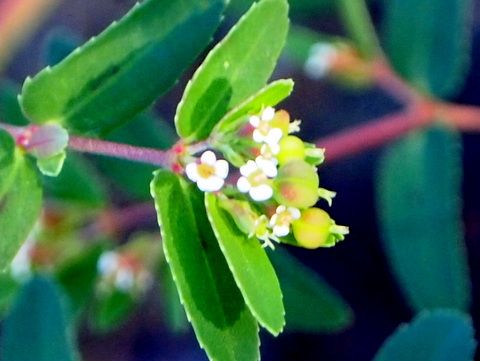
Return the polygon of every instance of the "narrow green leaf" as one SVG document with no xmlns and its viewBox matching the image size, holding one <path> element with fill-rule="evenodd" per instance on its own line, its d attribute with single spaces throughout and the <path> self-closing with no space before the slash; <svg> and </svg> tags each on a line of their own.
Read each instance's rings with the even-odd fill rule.
<svg viewBox="0 0 480 361">
<path fill-rule="evenodd" d="M 161 149 L 168 149 L 173 145 L 177 138 L 173 129 L 165 122 L 150 113 L 145 113 L 138 116 L 132 121 L 117 129 L 108 135 L 106 139 L 112 141 L 133 145 Z M 102 171 L 113 183 L 136 199 L 143 200 L 150 199 L 149 186 L 153 173 L 158 167 L 148 165 L 136 162 L 108 157 L 99 156 L 97 163 Z"/>
<path fill-rule="evenodd" d="M 72 345 L 72 338 L 68 328 L 63 306 L 61 302 L 61 296 L 55 284 L 49 279 L 42 277 L 35 277 L 21 289 L 11 312 L 5 321 L 2 334 L 1 355 L 3 361 L 69 361 L 78 360 L 78 356 Z"/>
<path fill-rule="evenodd" d="M 226 113 L 263 87 L 271 75 L 284 44 L 288 30 L 288 5 L 286 0 L 262 0 L 251 8 L 230 31 L 228 35 L 211 51 L 188 84 L 182 99 L 178 106 L 175 121 L 178 134 L 189 141 L 199 140 L 208 137 L 214 126 Z"/>
<path fill-rule="evenodd" d="M 17 169 L 11 185 L 8 190 L 0 200 L 0 270 L 5 269 L 10 263 L 18 251 L 36 222 L 40 211 L 41 206 L 42 192 L 36 170 L 29 160 L 25 159 L 16 152 L 17 162 Z"/>
<path fill-rule="evenodd" d="M 231 132 L 237 125 L 238 120 L 244 125 L 245 121 L 240 119 L 246 115 L 260 113 L 263 107 L 270 106 L 274 106 L 290 95 L 293 89 L 294 82 L 290 79 L 283 79 L 272 82 L 258 92 L 227 113 L 217 124 L 216 131 L 226 133 Z"/>
<path fill-rule="evenodd" d="M 425 131 L 414 133 L 396 143 L 389 148 L 381 161 L 379 176 L 377 180 L 378 214 L 383 235 L 384 248 L 394 273 L 410 304 L 416 310 L 444 307 L 468 310 L 470 302 L 470 287 L 469 272 L 461 224 L 461 165 L 460 142 L 458 134 L 450 129 L 436 127 Z"/>
<path fill-rule="evenodd" d="M 1 129 L 0 130 L 0 200 L 10 187 L 15 175 L 16 171 L 15 144 L 14 140 L 9 133 Z"/>
<path fill-rule="evenodd" d="M 238 289 L 206 218 L 205 209 L 198 190 L 185 184 L 183 180 L 171 172 L 159 170 L 156 174 L 151 186 L 162 234 L 165 257 L 169 263 L 182 302 L 200 344 L 212 361 L 249 361 L 260 360 L 259 350 L 258 327 Z"/>
<path fill-rule="evenodd" d="M 385 4 L 384 35 L 387 55 L 395 69 L 404 77 L 422 91 L 441 97 L 447 97 L 454 94 L 462 84 L 467 74 L 471 41 L 471 31 L 473 7 L 473 1 L 469 0 L 387 0 Z"/>
<path fill-rule="evenodd" d="M 42 182 L 47 196 L 55 198 L 59 200 L 74 202 L 74 203 L 96 207 L 104 204 L 108 198 L 105 186 L 100 176 L 94 167 L 82 155 L 72 152 L 67 152 L 67 157 L 64 163 L 62 170 L 58 176 L 54 178 L 50 177 L 43 177 Z"/>
<path fill-rule="evenodd" d="M 274 270 L 267 256 L 258 239 L 254 237 L 248 238 L 241 232 L 227 213 L 217 205 L 217 198 L 212 193 L 207 193 L 205 198 L 209 219 L 219 243 L 221 249 L 224 254 L 230 269 L 240 290 L 250 310 L 261 325 L 274 335 L 278 335 L 282 330 L 285 324 L 285 314 L 279 282 Z"/>
<path fill-rule="evenodd" d="M 353 311 L 341 296 L 316 273 L 312 270 L 306 267 L 287 252 L 279 248 L 270 253 L 270 257 L 277 273 L 283 291 L 286 314 L 286 330 L 298 332 L 311 332 L 332 333 L 341 331 L 350 326 L 353 321 Z"/>
<path fill-rule="evenodd" d="M 392 336 L 390 336 L 381 348 L 374 359 L 374 361 L 444 361 L 450 360 L 461 361 L 474 361 L 476 342 L 474 338 L 475 331 L 469 316 L 449 310 L 436 310 L 438 311 L 425 312 L 416 317 L 409 325 L 403 325 L 399 326 Z"/>
<path fill-rule="evenodd" d="M 226 0 L 178 0 L 174 1 L 148 0 L 137 5 L 117 23 L 116 21 L 101 34 L 73 52 L 61 62 L 52 68 L 47 67 L 32 79 L 27 79 L 24 84 L 21 99 L 22 108 L 32 122 L 43 123 L 50 121 L 59 121 L 66 128 L 75 133 L 90 134 L 104 134 L 129 120 L 152 104 L 155 99 L 170 88 L 185 69 L 205 47 L 219 23 Z"/>
</svg>

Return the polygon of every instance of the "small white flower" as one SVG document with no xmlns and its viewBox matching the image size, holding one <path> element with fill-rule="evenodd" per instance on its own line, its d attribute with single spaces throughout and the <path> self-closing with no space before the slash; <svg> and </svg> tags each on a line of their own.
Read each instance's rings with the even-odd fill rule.
<svg viewBox="0 0 480 361">
<path fill-rule="evenodd" d="M 256 201 L 262 201 L 270 199 L 273 194 L 273 190 L 270 184 L 270 178 L 277 176 L 277 169 L 275 163 L 269 160 L 266 160 L 260 156 L 254 161 L 250 160 L 240 168 L 240 173 L 242 174 L 237 183 L 237 187 L 242 194 L 248 192 L 251 198 Z"/>
<path fill-rule="evenodd" d="M 125 292 L 129 292 L 130 291 L 134 288 L 135 284 L 135 276 L 134 272 L 130 269 L 125 268 L 121 268 L 116 272 L 114 284 L 117 289 Z"/>
<path fill-rule="evenodd" d="M 295 220 L 300 219 L 301 213 L 297 208 L 293 207 L 287 207 L 283 205 L 277 206 L 276 213 L 270 218 L 270 227 L 273 228 L 273 234 L 278 237 L 282 237 L 288 235 L 290 231 L 290 224 Z"/>
<path fill-rule="evenodd" d="M 116 272 L 119 266 L 119 256 L 116 252 L 112 251 L 107 251 L 102 254 L 99 259 L 97 263 L 97 269 L 100 274 L 105 275 L 110 275 Z"/>
<path fill-rule="evenodd" d="M 254 236 L 263 242 L 262 245 L 263 248 L 268 247 L 274 249 L 274 245 L 272 241 L 280 242 L 276 236 L 271 233 L 269 226 L 269 221 L 266 215 L 262 215 L 256 219 L 254 224 L 254 228 L 252 232 L 249 236 L 250 237 Z"/>
<path fill-rule="evenodd" d="M 276 167 L 278 164 L 278 160 L 276 157 L 280 151 L 280 145 L 278 144 L 263 144 L 260 150 L 261 157 L 265 160 L 271 161 Z"/>
<path fill-rule="evenodd" d="M 325 43 L 317 43 L 311 47 L 310 53 L 309 57 L 306 62 L 304 68 L 305 73 L 312 79 L 319 79 L 325 76 L 331 69 L 331 67 L 337 55 L 337 50 L 333 45 Z"/>
<path fill-rule="evenodd" d="M 258 143 L 277 144 L 282 137 L 283 133 L 281 129 L 273 127 L 270 122 L 274 119 L 275 113 L 275 109 L 271 107 L 266 107 L 262 112 L 260 116 L 256 115 L 250 117 L 249 121 L 251 125 L 255 127 L 252 135 L 254 141 Z"/>
<path fill-rule="evenodd" d="M 194 162 L 187 164 L 185 171 L 188 178 L 197 183 L 198 188 L 203 191 L 213 192 L 221 189 L 224 184 L 226 176 L 228 176 L 229 166 L 227 161 L 222 159 L 217 160 L 215 154 L 211 151 L 205 151 L 200 158 L 200 163 Z"/>
</svg>

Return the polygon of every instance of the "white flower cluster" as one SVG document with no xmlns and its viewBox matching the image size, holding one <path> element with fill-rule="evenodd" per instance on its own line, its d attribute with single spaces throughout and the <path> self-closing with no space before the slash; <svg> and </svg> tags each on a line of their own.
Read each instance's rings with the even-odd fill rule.
<svg viewBox="0 0 480 361">
<path fill-rule="evenodd" d="M 150 273 L 146 270 L 128 254 L 123 254 L 113 251 L 107 251 L 102 254 L 99 259 L 97 265 L 97 270 L 101 278 L 100 283 L 101 287 L 108 289 L 111 284 L 117 289 L 123 292 L 131 292 L 135 290 L 144 291 L 150 283 L 151 279 Z"/>
</svg>

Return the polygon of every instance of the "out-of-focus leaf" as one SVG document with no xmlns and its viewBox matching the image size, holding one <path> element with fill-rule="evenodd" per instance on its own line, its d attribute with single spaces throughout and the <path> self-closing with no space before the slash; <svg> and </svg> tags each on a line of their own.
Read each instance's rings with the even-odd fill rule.
<svg viewBox="0 0 480 361">
<path fill-rule="evenodd" d="M 384 2 L 385 12 L 384 26 L 383 30 L 387 54 L 394 68 L 405 78 L 421 90 L 439 97 L 448 97 L 458 91 L 467 74 L 471 41 L 471 32 L 473 5 L 473 1 L 469 0 L 389 0 Z"/>
<path fill-rule="evenodd" d="M 470 317 L 460 313 L 447 310 L 438 310 L 430 312 L 425 312 L 416 317 L 410 324 L 399 326 L 392 336 L 390 336 L 381 348 L 373 361 L 445 361 L 449 360 L 462 361 L 473 361 L 475 352 L 476 344 L 474 337 L 475 332 Z"/>
<path fill-rule="evenodd" d="M 100 206 L 104 204 L 108 198 L 105 187 L 98 172 L 93 167 L 82 155 L 71 152 L 67 152 L 67 157 L 63 166 L 62 170 L 58 176 L 54 178 L 50 177 L 43 177 L 42 181 L 46 194 L 51 197 L 61 200 L 70 201 L 80 204 L 92 206 Z"/>
<path fill-rule="evenodd" d="M 18 95 L 21 89 L 20 85 L 7 81 L 2 81 L 0 84 L 0 121 L 5 123 L 14 125 L 19 126 L 24 126 L 29 123 L 23 114 L 20 107 L 18 100 Z"/>
<path fill-rule="evenodd" d="M 245 303 L 239 291 L 207 220 L 201 194 L 194 186 L 186 184 L 180 177 L 168 171 L 158 170 L 151 186 L 152 194 L 155 200 L 159 223 L 161 228 L 165 256 L 169 264 L 182 302 L 200 344 L 205 350 L 210 360 L 223 361 L 251 361 L 260 359 L 259 351 L 258 326 Z"/>
<path fill-rule="evenodd" d="M 377 180 L 378 215 L 383 235 L 382 239 L 387 257 L 410 305 L 416 310 L 436 308 L 456 308 L 462 310 L 468 310 L 470 302 L 470 280 L 461 222 L 461 165 L 460 140 L 457 133 L 447 128 L 436 127 L 425 131 L 414 133 L 390 146 L 381 162 L 379 176 Z"/>
<path fill-rule="evenodd" d="M 307 268 L 287 252 L 280 249 L 277 249 L 269 254 L 276 271 L 279 278 L 283 294 L 286 313 L 286 330 L 298 332 L 316 332 L 329 333 L 338 332 L 343 330 L 351 325 L 353 321 L 353 311 L 337 291 L 330 286 L 317 274 L 313 271 Z"/>
<path fill-rule="evenodd" d="M 16 280 L 12 278 L 11 273 L 7 271 L 0 274 L 0 317 L 2 318 L 9 310 L 11 306 L 20 287 L 20 284 Z"/>
<path fill-rule="evenodd" d="M 71 311 L 75 316 L 84 307 L 93 295 L 95 282 L 97 275 L 97 261 L 103 249 L 103 246 L 96 246 L 89 250 L 70 260 L 59 269 L 56 276 L 57 280 L 70 298 Z"/>
<path fill-rule="evenodd" d="M 16 171 L 10 186 L 4 195 L 0 199 L 0 228 L 1 232 L 0 241 L 0 270 L 5 269 L 10 263 L 18 251 L 36 222 L 41 208 L 42 192 L 36 170 L 29 160 L 16 152 Z"/>
<path fill-rule="evenodd" d="M 273 72 L 279 55 L 284 45 L 289 25 L 288 14 L 288 5 L 286 0 L 264 0 L 255 4 L 251 8 L 230 31 L 228 35 L 212 50 L 198 69 L 187 86 L 182 99 L 178 106 L 175 121 L 178 134 L 189 141 L 194 141 L 206 138 L 220 119 L 229 111 L 264 86 Z"/>
<path fill-rule="evenodd" d="M 264 250 L 256 237 L 249 238 L 237 228 L 230 215 L 218 206 L 216 196 L 206 192 L 205 199 L 209 220 L 217 238 L 218 242 L 236 282 L 250 310 L 261 325 L 274 335 L 278 335 L 282 330 L 285 324 L 285 314 L 279 282 L 274 270 Z"/>
<path fill-rule="evenodd" d="M 113 330 L 122 325 L 132 314 L 135 309 L 136 303 L 130 294 L 119 290 L 113 290 L 110 294 L 98 296 L 98 298 L 93 307 L 91 318 L 91 323 L 93 328 L 96 332 L 103 333 Z"/>
<path fill-rule="evenodd" d="M 10 187 L 16 173 L 16 166 L 17 164 L 15 154 L 15 142 L 11 135 L 4 130 L 0 129 L 0 200 Z"/>
<path fill-rule="evenodd" d="M 108 135 L 107 139 L 111 141 L 134 145 L 159 149 L 168 149 L 173 145 L 177 138 L 173 129 L 165 122 L 148 113 L 146 113 L 137 117 L 131 122 L 116 130 Z M 148 165 L 136 162 L 108 157 L 98 157 L 98 163 L 104 174 L 108 176 L 111 181 L 136 199 L 143 200 L 150 198 L 149 188 L 149 184 L 152 178 L 152 174 L 158 167 Z"/>
<path fill-rule="evenodd" d="M 56 361 L 73 361 L 79 359 L 76 351 L 73 346 L 72 339 L 65 314 L 65 308 L 61 301 L 61 296 L 55 284 L 50 280 L 44 277 L 36 276 L 21 289 L 10 313 L 7 317 L 3 328 L 1 350 L 2 360 L 7 361 Z"/>
<path fill-rule="evenodd" d="M 155 99 L 171 87 L 179 76 L 207 44 L 220 21 L 221 14 L 225 6 L 225 0 L 210 0 L 206 1 L 188 0 L 167 1 L 159 0 L 148 0 L 137 5 L 118 22 L 114 23 L 97 37 L 93 38 L 54 67 L 44 69 L 32 79 L 28 78 L 24 83 L 21 99 L 22 108 L 32 122 L 43 123 L 50 121 L 58 121 L 66 128 L 75 133 L 88 134 L 104 134 L 129 120 L 152 104 Z"/>
<path fill-rule="evenodd" d="M 72 31 L 66 28 L 58 27 L 51 30 L 46 36 L 43 45 L 42 54 L 43 64 L 53 66 L 60 62 L 65 58 L 76 48 L 81 45 L 82 39 Z"/>
</svg>

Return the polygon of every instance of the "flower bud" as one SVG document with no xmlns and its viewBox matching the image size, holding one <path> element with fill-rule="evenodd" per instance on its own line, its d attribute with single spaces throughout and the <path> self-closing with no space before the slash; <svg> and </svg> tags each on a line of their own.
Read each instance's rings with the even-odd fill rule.
<svg viewBox="0 0 480 361">
<path fill-rule="evenodd" d="M 36 127 L 31 132 L 31 134 L 24 145 L 27 152 L 37 158 L 49 158 L 61 154 L 68 145 L 68 132 L 58 124 L 52 123 Z"/>
<path fill-rule="evenodd" d="M 274 197 L 277 202 L 288 207 L 307 208 L 314 205 L 318 199 L 318 195 L 319 179 L 315 167 L 302 160 L 291 160 L 279 168 L 277 177 L 274 180 L 273 186 L 274 190 Z"/>
<path fill-rule="evenodd" d="M 328 245 L 330 237 L 331 237 L 330 228 L 334 223 L 327 212 L 318 208 L 310 208 L 303 211 L 300 218 L 292 223 L 292 227 L 295 238 L 300 246 L 310 249 L 314 249 L 323 246 Z"/>
<path fill-rule="evenodd" d="M 279 128 L 281 129 L 283 134 L 287 135 L 289 131 L 290 117 L 289 113 L 287 111 L 283 110 L 278 110 L 277 112 L 276 110 L 274 117 L 271 121 L 271 127 L 274 128 Z"/>
<path fill-rule="evenodd" d="M 289 135 L 281 139 L 279 143 L 280 151 L 276 157 L 280 165 L 286 164 L 288 161 L 296 159 L 303 160 L 305 157 L 305 146 L 302 140 L 298 137 Z"/>
</svg>

